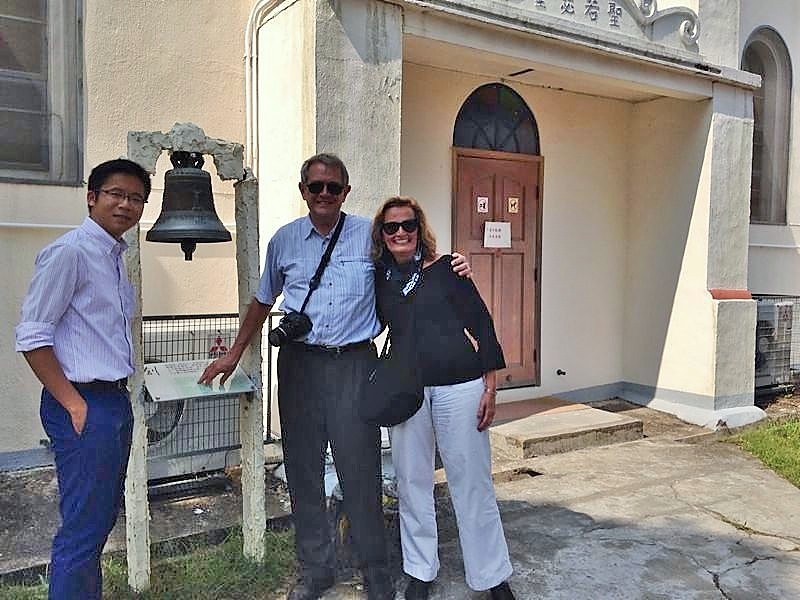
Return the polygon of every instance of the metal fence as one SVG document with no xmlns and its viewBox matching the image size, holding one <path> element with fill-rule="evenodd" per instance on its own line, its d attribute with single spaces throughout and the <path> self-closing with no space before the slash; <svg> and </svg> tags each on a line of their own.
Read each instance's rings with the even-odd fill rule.
<svg viewBox="0 0 800 600">
<path fill-rule="evenodd" d="M 800 384 L 800 297 L 784 296 L 755 296 L 757 303 L 756 344 L 755 353 L 755 387 L 757 391 L 764 391 L 780 389 L 788 390 Z"/>
</svg>

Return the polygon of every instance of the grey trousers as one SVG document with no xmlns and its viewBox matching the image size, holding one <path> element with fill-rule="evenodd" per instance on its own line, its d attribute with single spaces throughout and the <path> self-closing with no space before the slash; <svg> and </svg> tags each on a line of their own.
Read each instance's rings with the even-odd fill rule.
<svg viewBox="0 0 800 600">
<path fill-rule="evenodd" d="M 323 479 L 325 450 L 330 442 L 343 495 L 344 509 L 349 519 L 357 556 L 368 580 L 388 577 L 387 557 L 382 506 L 382 491 L 380 473 L 380 433 L 378 428 L 364 424 L 357 415 L 358 400 L 362 394 L 375 349 L 371 346 L 336 354 L 308 350 L 299 344 L 289 344 L 280 349 L 278 360 L 278 393 L 284 460 L 295 526 L 297 558 L 303 573 L 313 578 L 325 578 L 335 573 L 335 545 L 327 516 Z"/>
</svg>

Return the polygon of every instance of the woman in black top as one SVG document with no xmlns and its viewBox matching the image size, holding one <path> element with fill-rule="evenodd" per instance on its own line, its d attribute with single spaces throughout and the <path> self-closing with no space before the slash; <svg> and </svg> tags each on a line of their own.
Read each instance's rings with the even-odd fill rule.
<svg viewBox="0 0 800 600">
<path fill-rule="evenodd" d="M 506 367 L 489 313 L 472 281 L 452 273 L 449 256 L 436 255 L 435 241 L 423 212 L 412 197 L 394 197 L 385 202 L 372 223 L 373 257 L 376 261 L 376 292 L 379 316 L 388 326 L 393 344 L 415 348 L 424 391 L 424 404 L 413 417 L 392 429 L 392 454 L 398 482 L 403 567 L 411 579 L 404 596 L 408 600 L 428 598 L 429 590 L 439 568 L 434 497 L 434 442 L 439 446 L 457 519 L 467 583 L 474 590 L 490 590 L 492 600 L 514 599 L 507 582 L 512 570 L 491 477 L 491 456 L 487 429 L 495 416 L 496 370 Z"/>
</svg>

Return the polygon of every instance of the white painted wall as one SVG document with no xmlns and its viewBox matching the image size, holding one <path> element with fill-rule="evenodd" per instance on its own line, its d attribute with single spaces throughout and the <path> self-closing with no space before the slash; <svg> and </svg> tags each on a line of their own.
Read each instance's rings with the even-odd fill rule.
<svg viewBox="0 0 800 600">
<path fill-rule="evenodd" d="M 695 10 L 699 10 L 698 14 L 701 25 L 701 33 L 698 43 L 700 53 L 706 61 L 712 64 L 738 69 L 740 62 L 738 37 L 739 21 L 739 11 L 741 0 L 703 0 Z"/>
<path fill-rule="evenodd" d="M 664 99 L 637 105 L 633 112 L 630 160 L 631 180 L 628 221 L 629 233 L 624 355 L 624 381 L 706 395 L 713 395 L 713 333 L 715 329 L 711 300 L 707 287 L 709 204 L 696 201 L 697 196 L 706 193 L 700 187 L 709 185 L 708 176 L 701 173 L 710 121 L 709 103 L 690 103 Z"/>
<path fill-rule="evenodd" d="M 301 0 L 290 5 L 263 25 L 259 32 L 259 87 L 258 91 L 259 133 L 260 232 L 262 260 L 266 249 L 266 243 L 280 226 L 308 211 L 298 190 L 299 170 L 303 160 L 314 153 L 314 65 L 313 48 L 314 26 L 314 3 Z"/>
<path fill-rule="evenodd" d="M 771 294 L 800 295 L 800 4 L 795 0 L 742 0 L 740 9 L 739 60 L 744 50 L 745 43 L 752 32 L 762 26 L 771 27 L 780 34 L 788 49 L 793 66 L 792 119 L 790 138 L 790 150 L 787 205 L 787 226 L 751 225 L 750 230 L 750 241 L 748 286 L 753 294 Z"/>
<path fill-rule="evenodd" d="M 512 87 L 525 99 L 537 119 L 544 158 L 542 260 L 542 387 L 503 393 L 501 400 L 550 394 L 622 380 L 623 335 L 625 318 L 626 204 L 630 155 L 634 154 L 628 133 L 633 107 L 629 103 L 511 83 Z M 490 81 L 474 75 L 405 63 L 403 73 L 402 153 L 401 192 L 416 197 L 429 215 L 443 253 L 451 249 L 452 130 L 455 118 L 463 102 L 475 88 Z M 566 370 L 567 376 L 556 376 L 556 369 Z"/>
<path fill-rule="evenodd" d="M 245 141 L 243 61 L 244 31 L 251 0 L 194 0 L 190 6 L 184 2 L 152 2 L 145 0 L 85 0 L 84 59 L 85 179 L 93 165 L 125 154 L 127 130 L 168 130 L 175 122 L 192 121 L 203 127 L 209 136 L 241 142 Z M 0 305 L 0 352 L 10 359 L 0 378 L 0 452 L 35 447 L 43 436 L 38 415 L 39 386 L 22 357 L 14 352 L 14 327 L 19 319 L 19 307 L 32 274 L 34 258 L 39 249 L 67 229 L 29 229 L 0 227 L 0 255 L 5 256 L 2 301 Z M 143 243 L 144 313 L 149 314 L 236 311 L 236 280 L 233 243 L 200 246 L 191 263 L 184 262 L 177 246 Z M 78 225 L 86 214 L 85 188 L 0 183 L 0 222 Z M 224 223 L 233 224 L 233 186 L 217 181 L 210 159 L 205 166 L 212 172 L 217 209 Z M 159 172 L 153 179 L 154 190 L 142 220 L 144 232 L 159 213 L 164 170 L 170 165 L 164 154 L 159 163 Z"/>
</svg>

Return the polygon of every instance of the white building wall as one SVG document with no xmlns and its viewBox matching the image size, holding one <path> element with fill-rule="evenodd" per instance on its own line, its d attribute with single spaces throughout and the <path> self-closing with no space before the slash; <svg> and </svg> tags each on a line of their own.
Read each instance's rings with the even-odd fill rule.
<svg viewBox="0 0 800 600">
<path fill-rule="evenodd" d="M 714 395 L 713 376 L 710 360 L 714 353 L 712 334 L 715 328 L 711 297 L 707 290 L 709 204 L 695 201 L 698 196 L 708 196 L 699 189 L 710 181 L 701 174 L 711 116 L 700 104 L 663 99 L 637 105 L 632 118 L 633 131 L 630 156 L 631 184 L 628 220 L 629 233 L 624 356 L 625 369 L 624 380 L 631 383 L 705 395 Z"/>
<path fill-rule="evenodd" d="M 150 2 L 146 0 L 85 0 L 84 57 L 84 180 L 95 163 L 125 155 L 127 130 L 169 130 L 175 122 L 193 121 L 205 129 L 208 136 L 243 142 L 245 137 L 243 60 L 244 31 L 252 1 L 248 0 L 194 0 L 189 11 L 185 2 Z M 19 319 L 19 307 L 31 277 L 35 255 L 45 244 L 81 222 L 87 213 L 84 188 L 0 183 L 0 223 L 38 224 L 35 228 L 0 226 L 0 255 L 5 256 L 0 317 L 0 352 L 9 359 L 0 381 L 0 452 L 36 447 L 44 436 L 38 417 L 39 386 L 21 355 L 14 353 L 14 327 Z M 184 261 L 177 245 L 159 245 L 143 242 L 144 314 L 222 312 L 236 312 L 236 277 L 233 243 L 200 246 L 190 264 Z M 212 173 L 217 209 L 225 225 L 233 224 L 233 187 L 217 180 L 210 159 L 205 166 Z M 170 166 L 165 154 L 153 179 L 154 190 L 142 220 L 142 234 L 159 214 L 164 171 Z"/>
<path fill-rule="evenodd" d="M 631 147 L 628 131 L 634 107 L 630 103 L 506 82 L 525 99 L 537 120 L 544 163 L 543 197 L 541 342 L 542 386 L 504 392 L 500 401 L 529 397 L 619 382 L 622 378 L 623 324 L 625 320 L 626 204 Z M 442 252 L 451 251 L 452 135 L 455 118 L 463 102 L 475 88 L 490 81 L 479 76 L 405 63 L 403 73 L 402 159 L 401 192 L 416 197 L 428 212 Z M 556 375 L 557 368 L 568 372 L 564 377 Z"/>
<path fill-rule="evenodd" d="M 280 226 L 306 213 L 307 209 L 298 188 L 300 166 L 303 160 L 314 153 L 315 143 L 314 113 L 314 2 L 294 2 L 265 23 L 259 31 L 258 48 L 259 87 L 256 100 L 259 114 L 258 167 L 260 202 L 260 238 L 263 242 L 269 239 Z M 266 243 L 261 243 L 262 260 L 266 249 Z"/>
<path fill-rule="evenodd" d="M 792 62 L 792 98 L 787 207 L 787 225 L 751 225 L 748 282 L 749 289 L 754 294 L 800 295 L 800 3 L 795 0 L 742 0 L 740 9 L 739 56 L 740 61 L 748 37 L 758 28 L 766 25 L 779 33 L 786 45 Z"/>
</svg>

